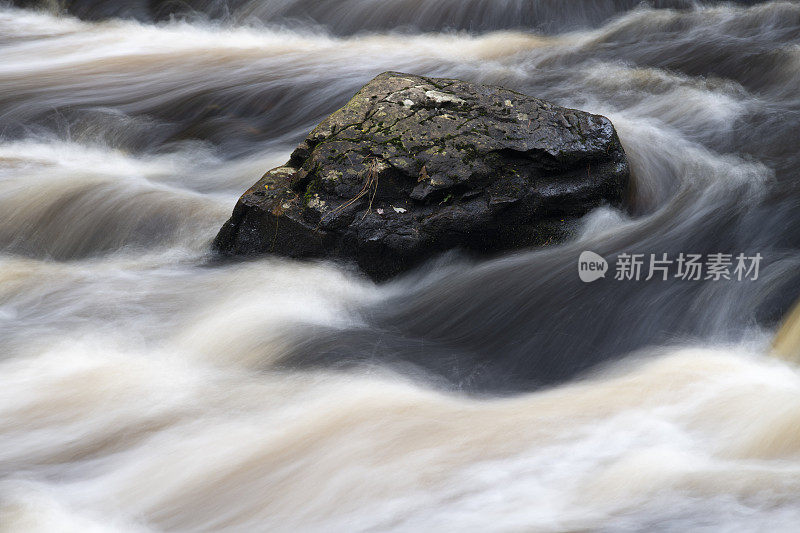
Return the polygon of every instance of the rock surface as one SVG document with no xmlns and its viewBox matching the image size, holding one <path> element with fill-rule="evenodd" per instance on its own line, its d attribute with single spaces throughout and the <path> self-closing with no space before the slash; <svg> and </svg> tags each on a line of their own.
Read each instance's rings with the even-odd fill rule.
<svg viewBox="0 0 800 533">
<path fill-rule="evenodd" d="M 269 171 L 240 198 L 229 221 L 221 228 L 213 247 L 226 256 L 271 253 L 298 258 L 326 257 L 353 260 L 371 277 L 384 280 L 450 248 L 458 248 L 481 254 L 553 243 L 568 237 L 576 219 L 601 204 L 621 205 L 629 178 L 628 164 L 614 128 L 608 118 L 562 107 L 500 87 L 388 72 L 367 83 L 346 105 L 321 122 L 293 152 L 287 164 Z"/>
</svg>

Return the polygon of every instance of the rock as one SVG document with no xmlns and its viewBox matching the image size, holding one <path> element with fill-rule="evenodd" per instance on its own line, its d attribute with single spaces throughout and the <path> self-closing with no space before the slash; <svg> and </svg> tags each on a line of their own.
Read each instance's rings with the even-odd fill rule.
<svg viewBox="0 0 800 533">
<path fill-rule="evenodd" d="M 287 164 L 269 171 L 240 198 L 229 221 L 221 228 L 213 247 L 224 255 L 275 254 L 298 258 L 335 258 L 354 261 L 373 279 L 386 279 L 448 249 L 458 248 L 482 255 L 561 241 L 569 235 L 576 219 L 601 204 L 621 205 L 629 177 L 629 167 L 614 128 L 608 118 L 562 107 L 503 88 L 387 71 L 368 83 L 346 105 L 321 122 L 293 152 Z"/>
</svg>

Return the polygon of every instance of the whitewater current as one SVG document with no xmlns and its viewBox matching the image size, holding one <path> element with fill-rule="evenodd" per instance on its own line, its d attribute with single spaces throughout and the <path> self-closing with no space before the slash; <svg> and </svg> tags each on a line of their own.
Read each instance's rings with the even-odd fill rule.
<svg viewBox="0 0 800 533">
<path fill-rule="evenodd" d="M 0 2 L 0 530 L 12 532 L 293 531 L 572 531 L 796 531 L 800 522 L 800 372 L 794 364 L 770 356 L 770 341 L 800 292 L 800 3 L 577 0 L 249 0 L 213 1 L 77 0 L 70 2 Z M 375 284 L 349 264 L 265 257 L 242 262 L 218 262 L 209 245 L 240 195 L 268 169 L 281 164 L 306 133 L 374 76 L 388 70 L 495 84 L 612 119 L 633 169 L 627 209 L 600 208 L 585 216 L 575 237 L 562 245 L 479 260 L 453 252 L 389 283 Z M 758 280 L 616 280 L 580 281 L 576 261 L 585 249 L 612 260 L 622 254 L 743 253 L 763 256 Z"/>
</svg>

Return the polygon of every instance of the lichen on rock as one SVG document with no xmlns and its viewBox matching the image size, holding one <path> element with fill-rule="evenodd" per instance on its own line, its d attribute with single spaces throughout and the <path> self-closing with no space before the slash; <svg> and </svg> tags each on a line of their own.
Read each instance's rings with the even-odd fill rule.
<svg viewBox="0 0 800 533">
<path fill-rule="evenodd" d="M 387 71 L 368 83 L 346 105 L 321 122 L 293 152 L 288 163 L 269 172 L 243 195 L 213 244 L 224 255 L 272 253 L 293 257 L 330 257 L 354 261 L 374 279 L 386 279 L 452 247 L 483 254 L 562 241 L 569 234 L 576 219 L 600 204 L 621 205 L 629 177 L 628 163 L 611 122 L 605 117 L 563 107 L 500 87 L 479 85 L 453 79 L 439 79 Z"/>
</svg>

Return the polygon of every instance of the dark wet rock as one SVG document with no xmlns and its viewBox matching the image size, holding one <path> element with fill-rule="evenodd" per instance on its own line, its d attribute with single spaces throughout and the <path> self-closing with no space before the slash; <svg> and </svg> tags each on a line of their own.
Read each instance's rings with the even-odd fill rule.
<svg viewBox="0 0 800 533">
<path fill-rule="evenodd" d="M 295 150 L 286 165 L 271 170 L 240 198 L 229 221 L 224 225 L 214 242 L 214 248 L 226 256 L 271 253 L 298 258 L 336 258 L 355 261 L 371 278 L 384 279 L 408 269 L 445 250 L 458 248 L 482 255 L 557 242 L 569 236 L 576 219 L 601 204 L 621 205 L 629 177 L 629 168 L 615 130 L 608 118 L 559 106 L 500 87 L 478 85 L 452 79 L 436 79 L 388 71 L 368 83 L 343 107 L 319 124 Z"/>
</svg>

